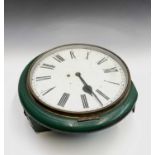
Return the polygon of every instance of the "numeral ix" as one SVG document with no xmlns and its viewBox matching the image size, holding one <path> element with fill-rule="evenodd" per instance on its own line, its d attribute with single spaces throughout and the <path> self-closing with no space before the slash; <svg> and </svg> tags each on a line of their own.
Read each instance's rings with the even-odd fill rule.
<svg viewBox="0 0 155 155">
<path fill-rule="evenodd" d="M 43 76 L 39 77 L 36 77 L 36 81 L 39 81 L 51 79 L 51 76 Z"/>
</svg>

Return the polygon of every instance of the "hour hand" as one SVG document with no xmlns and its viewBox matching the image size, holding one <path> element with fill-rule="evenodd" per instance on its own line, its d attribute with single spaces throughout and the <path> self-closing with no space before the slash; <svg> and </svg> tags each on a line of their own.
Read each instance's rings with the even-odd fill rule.
<svg viewBox="0 0 155 155">
<path fill-rule="evenodd" d="M 75 73 L 75 74 L 78 78 L 79 76 L 79 78 L 84 85 L 88 85 L 87 84 L 83 78 L 82 77 L 80 72 Z"/>
<path fill-rule="evenodd" d="M 91 95 L 92 95 L 92 87 L 88 85 L 84 85 L 82 89 L 83 89 L 83 91 Z"/>
<path fill-rule="evenodd" d="M 100 104 L 101 105 L 103 106 L 102 102 L 100 100 L 97 96 L 93 91 L 92 87 L 88 85 L 86 85 L 83 87 L 83 91 L 91 95 L 92 97 L 93 95 Z"/>
<path fill-rule="evenodd" d="M 78 72 L 75 74 L 78 78 L 79 76 L 79 78 L 84 85 L 82 88 L 84 92 L 88 93 L 90 95 L 95 97 L 98 102 L 102 105 L 104 105 L 102 103 L 97 96 L 93 91 L 92 87 L 86 83 L 84 79 L 82 78 L 81 73 Z"/>
<path fill-rule="evenodd" d="M 78 72 L 75 74 L 78 78 L 79 76 L 79 78 L 83 84 L 85 86 L 82 87 L 83 91 L 91 95 L 92 95 L 92 87 L 86 83 L 84 79 L 82 77 L 80 72 Z"/>
</svg>

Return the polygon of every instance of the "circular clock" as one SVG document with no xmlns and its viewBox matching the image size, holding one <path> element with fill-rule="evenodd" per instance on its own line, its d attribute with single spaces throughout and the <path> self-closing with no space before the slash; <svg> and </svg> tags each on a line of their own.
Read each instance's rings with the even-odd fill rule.
<svg viewBox="0 0 155 155">
<path fill-rule="evenodd" d="M 32 126 L 36 132 L 51 130 L 58 130 L 72 132 L 84 132 L 93 131 L 105 128 L 116 123 L 126 116 L 129 112 L 135 108 L 135 103 L 138 95 L 135 87 L 132 81 L 128 68 L 122 59 L 112 52 L 104 48 L 93 45 L 83 44 L 70 44 L 57 47 L 43 53 L 32 60 L 26 67 L 21 75 L 19 83 L 19 96 L 24 109 L 24 113 L 30 121 Z"/>
</svg>

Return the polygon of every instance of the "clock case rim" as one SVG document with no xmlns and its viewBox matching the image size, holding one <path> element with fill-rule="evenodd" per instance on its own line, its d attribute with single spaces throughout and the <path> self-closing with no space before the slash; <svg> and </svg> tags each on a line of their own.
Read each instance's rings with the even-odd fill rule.
<svg viewBox="0 0 155 155">
<path fill-rule="evenodd" d="M 80 117 L 90 117 L 91 120 L 91 117 L 95 117 L 99 115 L 101 113 L 108 111 L 119 104 L 120 102 L 120 101 L 124 100 L 127 96 L 129 92 L 129 89 L 131 85 L 131 78 L 129 70 L 126 64 L 118 55 L 111 51 L 107 49 L 96 45 L 88 44 L 83 44 L 78 43 L 74 44 L 67 44 L 59 46 L 56 47 L 48 50 L 42 53 L 31 61 L 31 64 L 28 71 L 27 80 L 27 87 L 30 94 L 38 103 L 39 104 L 48 110 L 59 114 L 67 116 Z M 56 50 L 60 48 L 70 47 L 71 46 L 85 46 L 86 50 L 89 47 L 93 48 L 97 48 L 103 50 L 104 50 L 113 55 L 119 60 L 121 61 L 121 63 L 125 66 L 123 66 L 126 70 L 128 78 L 127 86 L 123 92 L 120 97 L 111 104 L 102 108 L 97 110 L 93 110 L 80 112 L 73 112 L 60 109 L 58 109 L 54 107 L 48 105 L 36 96 L 34 91 L 33 90 L 30 85 L 30 73 L 34 65 L 40 58 L 41 57 L 47 53 L 51 52 L 52 50 Z"/>
</svg>

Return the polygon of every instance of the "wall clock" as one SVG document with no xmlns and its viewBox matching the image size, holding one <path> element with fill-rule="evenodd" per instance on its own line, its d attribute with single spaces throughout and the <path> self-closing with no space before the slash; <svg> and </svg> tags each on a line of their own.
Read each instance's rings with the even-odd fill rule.
<svg viewBox="0 0 155 155">
<path fill-rule="evenodd" d="M 19 96 L 24 109 L 24 113 L 30 121 L 33 128 L 36 132 L 51 130 L 55 130 L 71 132 L 88 132 L 106 128 L 122 120 L 130 111 L 134 111 L 135 107 L 135 103 L 138 95 L 135 87 L 132 81 L 128 68 L 122 59 L 112 52 L 104 48 L 93 45 L 83 44 L 70 44 L 57 47 L 43 53 L 32 60 L 25 68 L 21 75 L 19 83 Z"/>
</svg>

